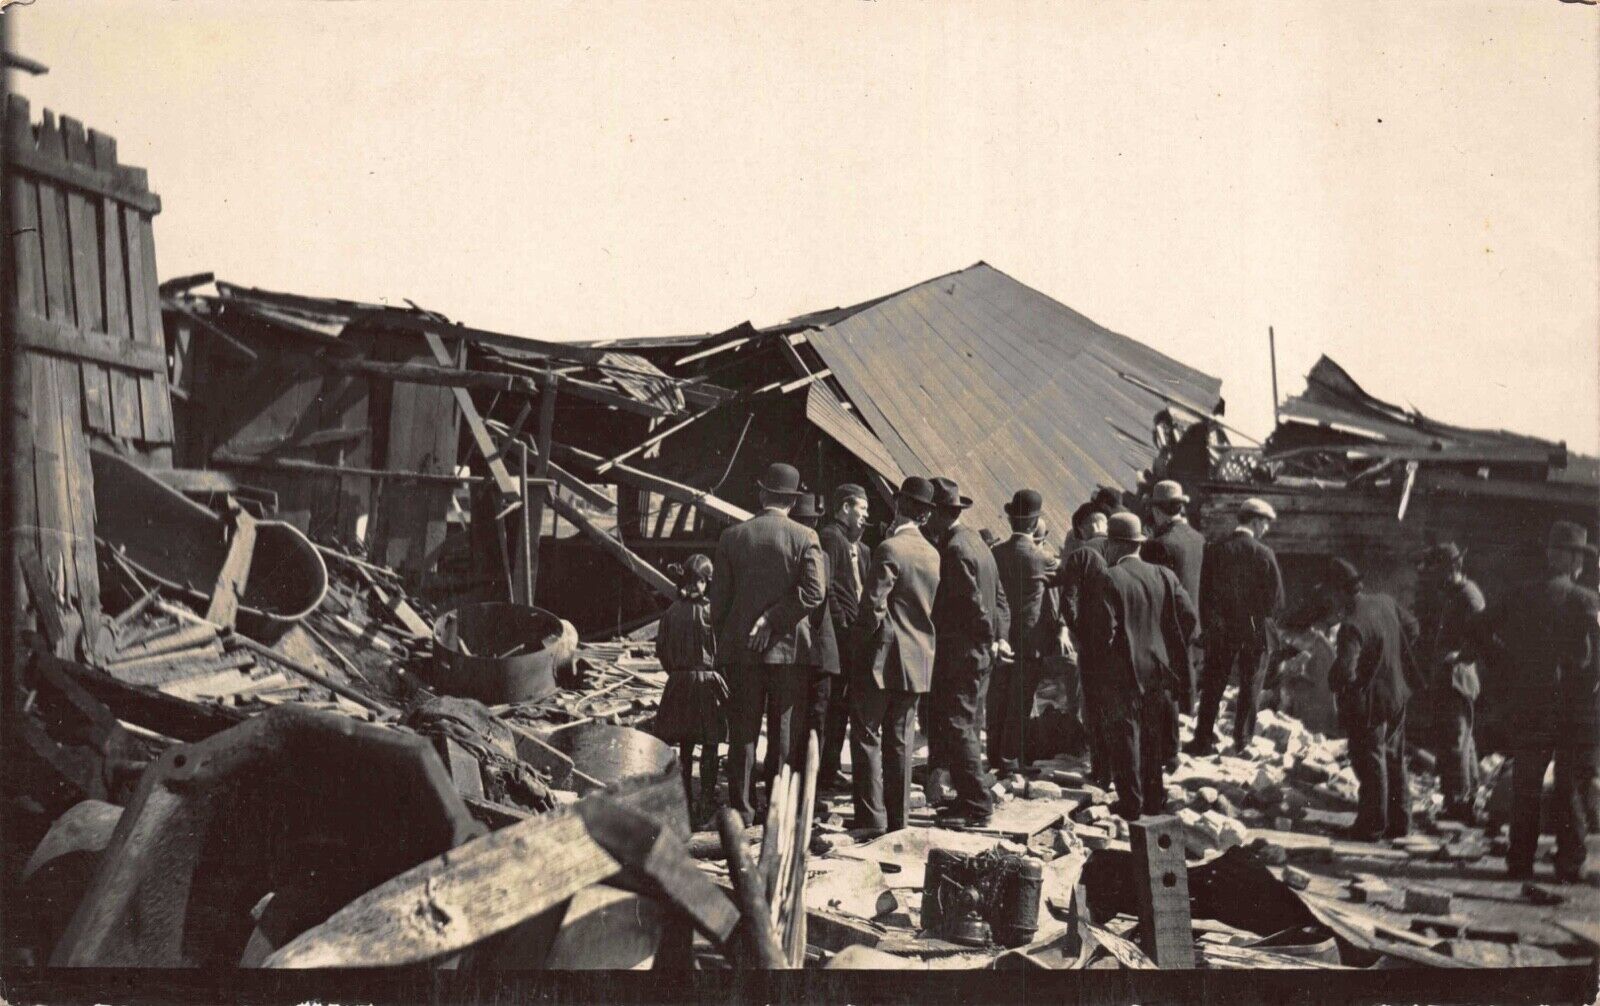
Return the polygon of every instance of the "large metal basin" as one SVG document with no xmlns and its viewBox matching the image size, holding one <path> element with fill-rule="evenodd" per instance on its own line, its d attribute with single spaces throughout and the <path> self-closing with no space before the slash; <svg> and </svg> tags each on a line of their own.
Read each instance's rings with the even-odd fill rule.
<svg viewBox="0 0 1600 1006">
<path fill-rule="evenodd" d="M 430 684 L 441 693 L 472 698 L 489 705 L 538 700 L 556 691 L 556 671 L 573 661 L 578 636 L 571 624 L 540 608 L 503 602 L 466 605 L 442 615 L 434 624 L 434 660 Z"/>
</svg>

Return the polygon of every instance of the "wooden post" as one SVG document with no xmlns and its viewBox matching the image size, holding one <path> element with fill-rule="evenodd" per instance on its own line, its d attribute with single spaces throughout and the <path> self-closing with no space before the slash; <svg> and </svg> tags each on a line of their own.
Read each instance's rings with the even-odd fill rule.
<svg viewBox="0 0 1600 1006">
<path fill-rule="evenodd" d="M 1269 326 L 1269 349 L 1271 364 L 1272 388 L 1274 412 L 1274 420 L 1275 430 L 1279 420 L 1279 397 L 1277 373 L 1275 341 L 1275 334 L 1272 326 Z"/>
<path fill-rule="evenodd" d="M 540 381 L 540 406 L 535 477 L 542 480 L 548 478 L 552 445 L 558 376 L 547 370 Z M 524 496 L 524 508 L 530 515 L 534 545 L 528 568 L 528 604 L 533 604 L 539 560 L 537 544 L 542 533 L 546 491 L 541 487 L 533 499 Z M 526 472 L 526 450 L 523 454 L 523 467 Z"/>
<path fill-rule="evenodd" d="M 538 532 L 538 524 L 533 521 L 531 512 L 532 506 L 529 496 L 529 485 L 526 451 L 519 451 L 519 487 L 522 500 L 521 513 L 521 546 L 520 565 L 522 569 L 521 603 L 531 606 L 533 602 L 537 555 L 535 536 Z"/>
<path fill-rule="evenodd" d="M 1138 819 L 1129 823 L 1141 945 L 1160 969 L 1193 968 L 1195 963 L 1182 825 L 1174 815 Z"/>
</svg>

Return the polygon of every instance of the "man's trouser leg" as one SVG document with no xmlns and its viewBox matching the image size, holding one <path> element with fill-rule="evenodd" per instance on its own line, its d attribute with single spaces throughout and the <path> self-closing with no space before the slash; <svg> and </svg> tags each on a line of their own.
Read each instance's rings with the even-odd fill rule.
<svg viewBox="0 0 1600 1006">
<path fill-rule="evenodd" d="M 1441 699 L 1438 729 L 1441 736 L 1439 766 L 1440 782 L 1446 813 L 1470 811 L 1474 802 L 1478 781 L 1478 767 L 1474 733 L 1474 702 L 1453 689 L 1448 689 Z"/>
<path fill-rule="evenodd" d="M 1141 813 L 1147 815 L 1164 813 L 1167 803 L 1164 771 L 1166 763 L 1176 753 L 1177 704 L 1171 693 L 1163 689 L 1148 691 L 1142 698 L 1140 744 L 1140 777 L 1142 796 Z"/>
<path fill-rule="evenodd" d="M 1264 641 L 1251 637 L 1241 642 L 1237 654 L 1239 681 L 1234 720 L 1234 739 L 1236 748 L 1242 751 L 1247 746 L 1255 731 L 1256 717 L 1266 671 L 1266 652 Z"/>
<path fill-rule="evenodd" d="M 1216 723 L 1225 689 L 1238 654 L 1238 642 L 1231 633 L 1220 629 L 1207 634 L 1205 641 L 1205 658 L 1201 678 L 1200 697 L 1194 738 L 1196 744 L 1206 748 L 1214 747 L 1216 742 Z"/>
<path fill-rule="evenodd" d="M 1388 805 L 1386 732 L 1384 724 L 1361 721 L 1351 718 L 1344 723 L 1348 739 L 1351 767 L 1358 780 L 1358 809 L 1353 831 L 1365 836 L 1379 837 L 1385 829 Z"/>
<path fill-rule="evenodd" d="M 789 665 L 766 665 L 769 679 L 765 694 L 768 743 L 770 748 L 777 751 L 781 760 L 776 765 L 788 764 L 794 772 L 803 770 L 805 743 L 804 723 L 809 700 L 809 689 L 813 668 Z"/>
<path fill-rule="evenodd" d="M 751 799 L 751 776 L 755 768 L 756 752 L 766 700 L 766 677 L 764 668 L 758 665 L 736 665 L 725 670 L 729 691 L 728 723 L 729 727 L 728 788 L 728 805 L 748 821 L 756 820 Z"/>
<path fill-rule="evenodd" d="M 982 695 L 986 670 L 978 661 L 969 658 L 951 661 L 943 666 L 943 679 L 936 673 L 936 719 L 941 735 L 940 749 L 956 795 L 952 807 L 958 812 L 971 815 L 989 814 L 991 807 L 988 791 L 984 785 L 977 731 L 977 711 Z"/>
<path fill-rule="evenodd" d="M 911 788 L 911 773 L 915 742 L 914 716 L 918 701 L 918 693 L 896 691 L 886 692 L 885 709 L 881 723 L 882 751 L 882 768 L 886 826 L 889 831 L 901 830 L 906 826 Z"/>
<path fill-rule="evenodd" d="M 1113 812 L 1131 822 L 1143 813 L 1144 784 L 1142 760 L 1143 735 L 1139 697 L 1129 694 L 1105 703 L 1105 741 L 1116 798 L 1111 808 Z"/>
<path fill-rule="evenodd" d="M 883 723 L 888 706 L 888 693 L 876 687 L 870 679 L 859 678 L 851 683 L 851 723 L 852 783 L 854 799 L 854 828 L 887 828 L 886 810 L 884 806 Z"/>
<path fill-rule="evenodd" d="M 841 671 L 831 682 L 823 731 L 819 738 L 821 742 L 819 776 L 819 786 L 837 784 L 850 715 L 849 694 L 850 681 L 855 672 L 858 656 L 852 643 L 847 642 L 851 632 L 836 625 L 840 653 Z"/>
<path fill-rule="evenodd" d="M 1384 836 L 1389 838 L 1400 837 L 1410 832 L 1410 792 L 1404 752 L 1405 722 L 1403 712 L 1398 719 L 1386 725 L 1384 738 L 1386 806 Z"/>
<path fill-rule="evenodd" d="M 1586 850 L 1584 841 L 1590 814 L 1590 802 L 1593 798 L 1592 783 L 1596 775 L 1598 750 L 1595 746 L 1566 743 L 1556 748 L 1554 755 L 1555 765 L 1553 818 L 1552 827 L 1556 837 L 1556 870 L 1565 878 L 1576 879 L 1585 864 Z"/>
<path fill-rule="evenodd" d="M 1540 816 L 1544 775 L 1554 754 L 1552 744 L 1546 743 L 1518 747 L 1513 754 L 1512 805 L 1507 863 L 1509 869 L 1515 872 L 1528 872 L 1533 868 L 1540 831 Z"/>
<path fill-rule="evenodd" d="M 990 687 L 986 699 L 987 756 L 991 770 L 998 776 L 1008 776 L 1015 768 L 1014 756 L 1008 744 L 1010 712 L 1016 703 L 1010 697 L 1013 690 L 1013 682 L 1019 672 L 1018 662 L 1012 661 L 996 665 L 991 674 Z"/>
</svg>

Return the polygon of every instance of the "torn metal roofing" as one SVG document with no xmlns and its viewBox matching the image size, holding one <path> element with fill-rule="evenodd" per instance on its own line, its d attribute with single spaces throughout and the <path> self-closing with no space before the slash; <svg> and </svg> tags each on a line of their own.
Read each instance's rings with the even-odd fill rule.
<svg viewBox="0 0 1600 1006">
<path fill-rule="evenodd" d="M 809 385 L 806 404 L 806 418 L 892 485 L 898 485 L 906 476 L 882 443 L 846 405 L 842 403 L 825 382 L 819 381 Z"/>
<path fill-rule="evenodd" d="M 1037 488 L 1060 524 L 1100 484 L 1131 487 L 1156 456 L 1150 433 L 1152 417 L 1172 399 L 1208 412 L 1217 405 L 1220 381 L 1103 327 L 982 262 L 856 307 L 805 317 L 826 319 L 808 331 L 808 340 L 863 421 L 903 473 L 952 476 L 975 501 L 974 521 L 980 524 L 1003 521 L 1002 506 L 1018 488 Z"/>
</svg>

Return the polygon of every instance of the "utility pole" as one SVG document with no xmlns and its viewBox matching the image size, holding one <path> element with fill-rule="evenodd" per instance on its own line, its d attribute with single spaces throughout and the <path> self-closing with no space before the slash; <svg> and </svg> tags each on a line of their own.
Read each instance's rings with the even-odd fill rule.
<svg viewBox="0 0 1600 1006">
<path fill-rule="evenodd" d="M 1274 420 L 1274 430 L 1279 422 L 1279 403 L 1278 378 L 1276 360 L 1275 335 L 1273 327 L 1269 325 L 1269 349 L 1271 365 L 1272 389 Z"/>
</svg>

